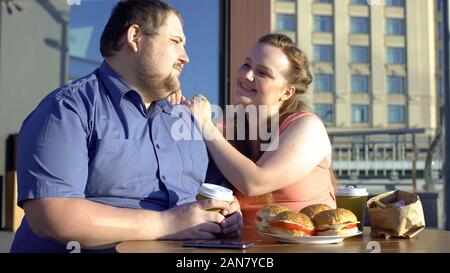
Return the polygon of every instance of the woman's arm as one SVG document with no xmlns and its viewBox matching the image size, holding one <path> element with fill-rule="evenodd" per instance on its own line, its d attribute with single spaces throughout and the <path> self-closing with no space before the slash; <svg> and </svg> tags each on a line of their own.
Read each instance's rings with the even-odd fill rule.
<svg viewBox="0 0 450 273">
<path fill-rule="evenodd" d="M 325 158 L 331 155 L 331 145 L 325 128 L 321 120 L 314 116 L 307 116 L 293 122 L 278 139 L 278 142 L 273 141 L 274 149 L 265 152 L 259 160 L 255 163 L 240 153 L 225 139 L 220 131 L 211 123 L 209 102 L 203 96 L 197 96 L 194 100 L 187 102 L 199 124 L 203 127 L 203 134 L 209 151 L 219 169 L 228 180 L 232 184 L 242 193 L 249 196 L 254 196 L 264 194 L 279 189 L 297 182 L 309 173 Z"/>
<path fill-rule="evenodd" d="M 273 151 L 266 151 L 259 160 L 255 163 L 243 155 L 233 147 L 211 123 L 204 124 L 204 134 L 208 149 L 217 166 L 226 178 L 242 193 L 249 196 L 261 195 L 284 187 L 292 184 L 300 180 L 310 172 L 326 157 L 331 155 L 331 145 L 325 128 L 322 122 L 317 118 L 313 116 L 307 116 L 292 123 L 279 138 L 278 145 L 275 141 L 270 145 L 275 145 Z"/>
</svg>

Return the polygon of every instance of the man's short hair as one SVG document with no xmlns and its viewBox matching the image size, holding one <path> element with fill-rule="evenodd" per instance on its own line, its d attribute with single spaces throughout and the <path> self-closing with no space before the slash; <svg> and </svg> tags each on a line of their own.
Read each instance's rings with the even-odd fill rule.
<svg viewBox="0 0 450 273">
<path fill-rule="evenodd" d="M 176 14 L 182 22 L 181 14 L 174 8 L 166 3 L 158 0 L 123 0 L 118 2 L 114 8 L 101 36 L 100 43 L 100 51 L 103 57 L 108 57 L 112 56 L 123 47 L 124 43 L 120 43 L 121 38 L 131 25 L 135 24 L 139 26 L 145 35 L 152 35 L 156 34 L 157 30 L 163 25 L 167 18 L 172 13 Z"/>
</svg>

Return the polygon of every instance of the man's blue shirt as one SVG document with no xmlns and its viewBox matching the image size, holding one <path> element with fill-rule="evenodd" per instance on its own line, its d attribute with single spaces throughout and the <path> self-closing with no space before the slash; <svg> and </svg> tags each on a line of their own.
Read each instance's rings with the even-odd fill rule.
<svg viewBox="0 0 450 273">
<path fill-rule="evenodd" d="M 155 210 L 160 211 L 193 201 L 200 186 L 205 181 L 213 183 L 227 183 L 209 159 L 204 140 L 182 139 L 178 136 L 174 137 L 174 133 L 179 132 L 181 127 L 196 130 L 188 108 L 183 105 L 174 107 L 165 100 L 154 102 L 148 112 L 138 93 L 130 88 L 107 63 L 103 62 L 99 68 L 87 76 L 58 89 L 48 95 L 26 119 L 23 124 L 19 135 L 18 154 L 18 177 L 19 189 L 18 202 L 21 207 L 25 200 L 44 198 L 81 198 L 118 207 Z M 63 251 L 66 247 L 52 241 L 41 239 L 33 233 L 25 219 L 16 234 L 11 251 Z"/>
</svg>

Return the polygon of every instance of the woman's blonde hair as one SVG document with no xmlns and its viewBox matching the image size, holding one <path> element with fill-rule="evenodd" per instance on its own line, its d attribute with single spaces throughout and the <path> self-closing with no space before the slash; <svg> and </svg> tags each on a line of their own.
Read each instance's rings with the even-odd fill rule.
<svg viewBox="0 0 450 273">
<path fill-rule="evenodd" d="M 258 40 L 258 44 L 266 44 L 281 49 L 288 59 L 290 64 L 290 68 L 287 74 L 284 75 L 289 85 L 293 86 L 295 89 L 295 94 L 291 96 L 288 100 L 284 101 L 279 110 L 279 125 L 281 125 L 286 118 L 292 114 L 303 111 L 308 110 L 308 108 L 300 98 L 300 95 L 305 94 L 309 85 L 312 83 L 313 79 L 310 69 L 310 65 L 307 57 L 305 53 L 295 45 L 291 38 L 286 35 L 278 33 L 271 33 L 263 36 Z M 255 162 L 261 157 L 264 152 L 260 150 L 259 154 L 252 154 L 249 141 L 248 139 L 242 140 L 237 140 L 235 137 L 235 147 L 243 154 L 250 159 Z M 337 181 L 333 171 L 330 169 L 331 178 L 334 190 L 337 186 Z M 271 194 L 266 194 L 261 196 L 262 200 L 269 203 L 273 200 Z M 248 136 L 248 125 L 246 120 L 246 136 Z M 270 122 L 268 122 L 268 126 L 270 126 Z"/>
</svg>

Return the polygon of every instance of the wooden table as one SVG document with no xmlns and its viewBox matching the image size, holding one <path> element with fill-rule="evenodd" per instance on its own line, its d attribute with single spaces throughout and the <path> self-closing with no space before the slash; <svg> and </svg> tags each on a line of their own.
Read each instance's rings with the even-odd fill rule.
<svg viewBox="0 0 450 273">
<path fill-rule="evenodd" d="M 116 250 L 120 253 L 224 253 L 368 253 L 376 250 L 371 246 L 380 247 L 380 253 L 450 253 L 450 231 L 431 229 L 422 230 L 417 236 L 412 239 L 403 239 L 395 238 L 387 239 L 372 237 L 370 235 L 370 228 L 366 227 L 362 235 L 354 237 L 348 238 L 341 242 L 336 244 L 315 245 L 305 244 L 295 244 L 279 243 L 274 239 L 259 235 L 254 230 L 248 229 L 244 229 L 241 234 L 242 239 L 249 239 L 254 241 L 254 246 L 246 250 L 227 249 L 203 248 L 189 248 L 183 247 L 181 241 L 125 241 L 120 243 L 116 246 Z"/>
</svg>

